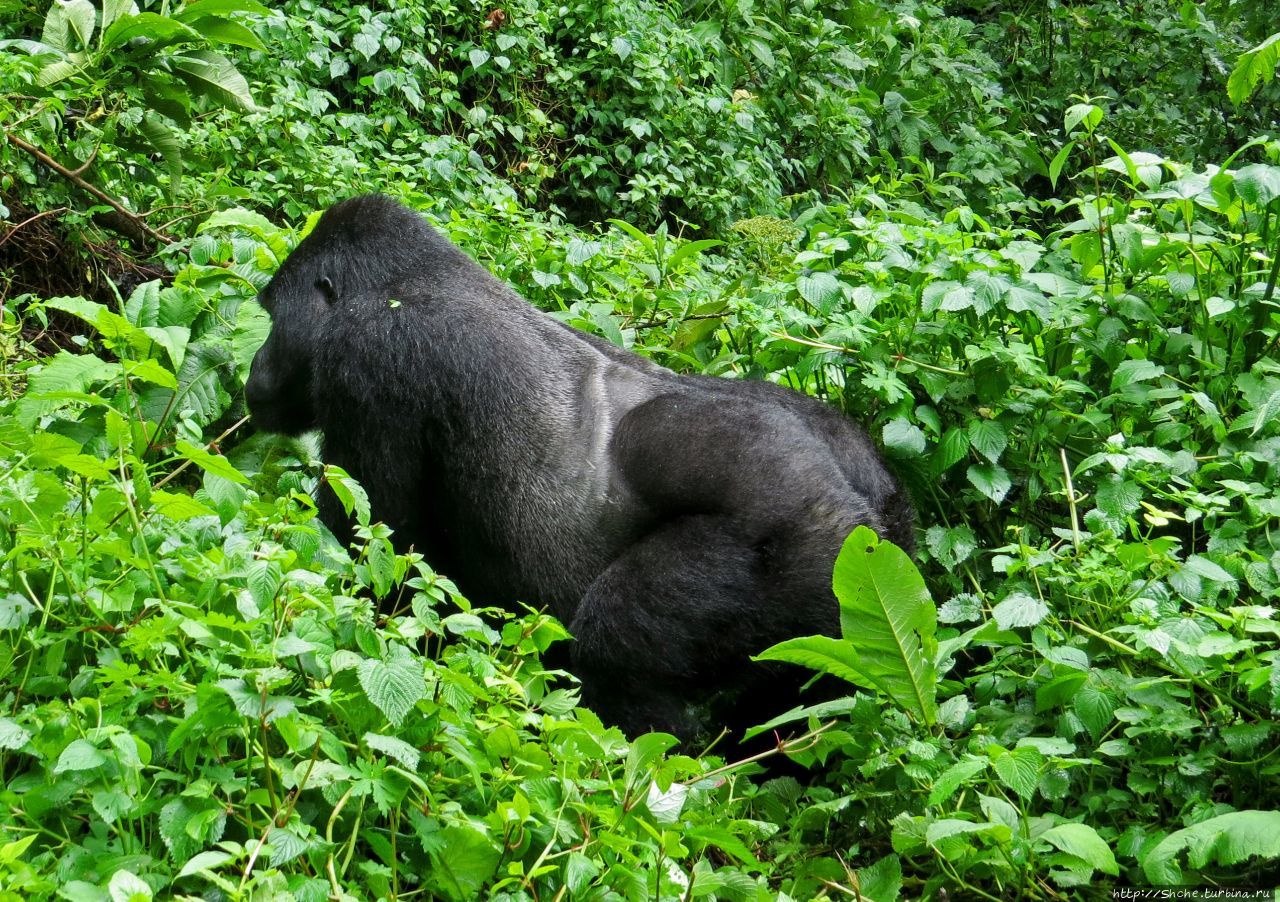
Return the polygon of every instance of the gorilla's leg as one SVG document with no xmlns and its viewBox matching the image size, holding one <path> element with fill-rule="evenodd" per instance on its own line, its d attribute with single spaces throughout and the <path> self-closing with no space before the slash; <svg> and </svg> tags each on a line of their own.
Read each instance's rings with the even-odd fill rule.
<svg viewBox="0 0 1280 902">
<path fill-rule="evenodd" d="M 626 550 L 590 586 L 569 628 L 577 640 L 572 644 L 573 670 L 583 683 L 583 703 L 631 735 L 653 730 L 672 732 L 683 739 L 691 738 L 695 723 L 688 704 L 703 699 L 751 667 L 748 657 L 780 638 L 776 616 L 764 599 L 761 555 L 724 516 L 688 516 L 668 522 Z"/>
</svg>

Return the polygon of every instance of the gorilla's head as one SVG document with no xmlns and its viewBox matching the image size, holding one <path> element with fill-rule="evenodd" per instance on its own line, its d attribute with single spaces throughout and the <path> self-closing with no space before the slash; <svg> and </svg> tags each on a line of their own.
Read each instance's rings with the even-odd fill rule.
<svg viewBox="0 0 1280 902">
<path fill-rule="evenodd" d="M 390 286 L 423 265 L 425 249 L 440 241 L 420 215 L 385 196 L 367 195 L 345 200 L 326 211 L 306 238 L 292 252 L 260 294 L 259 301 L 272 317 L 272 330 L 253 361 L 245 389 L 248 406 L 256 426 L 266 431 L 294 436 L 318 427 L 311 381 L 317 366 L 317 352 L 334 316 L 352 316 L 355 299 L 388 293 Z"/>
</svg>

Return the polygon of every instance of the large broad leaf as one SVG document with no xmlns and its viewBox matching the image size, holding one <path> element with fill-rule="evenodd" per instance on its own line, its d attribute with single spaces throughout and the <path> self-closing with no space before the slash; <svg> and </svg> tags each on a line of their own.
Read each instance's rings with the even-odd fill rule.
<svg viewBox="0 0 1280 902">
<path fill-rule="evenodd" d="M 174 19 L 151 12 L 143 12 L 136 15 L 127 15 L 117 18 L 102 35 L 100 50 L 105 53 L 120 47 L 136 39 L 146 39 L 148 50 L 153 51 L 161 46 L 179 42 L 193 42 L 201 45 L 204 40 L 200 33 Z"/>
<path fill-rule="evenodd" d="M 158 115 L 152 111 L 148 111 L 144 116 L 139 128 L 150 147 L 163 158 L 169 177 L 168 194 L 172 203 L 175 199 L 180 185 L 183 166 L 183 158 L 181 146 L 177 133 Z"/>
<path fill-rule="evenodd" d="M 102 5 L 101 25 L 102 33 L 100 41 L 105 40 L 105 34 L 116 21 L 123 17 L 133 15 L 135 8 L 134 0 L 103 0 Z"/>
<path fill-rule="evenodd" d="M 193 92 L 206 96 L 226 106 L 238 106 L 247 111 L 256 109 L 249 86 L 245 78 L 226 57 L 211 51 L 199 50 L 174 55 L 171 59 L 171 64 L 178 74 Z"/>
<path fill-rule="evenodd" d="M 73 354 L 60 350 L 53 358 L 47 358 L 41 369 L 30 374 L 26 395 L 18 401 L 15 412 L 18 422 L 29 427 L 40 417 L 60 409 L 70 401 L 81 400 L 91 385 L 116 378 L 123 370 L 119 362 L 107 362 L 88 354 Z"/>
<path fill-rule="evenodd" d="M 65 59 L 60 59 L 50 63 L 39 70 L 36 76 L 36 82 L 42 87 L 48 87 L 74 75 L 80 71 L 80 67 L 73 62 Z"/>
<path fill-rule="evenodd" d="M 1197 870 L 1212 862 L 1218 866 L 1229 867 L 1242 863 L 1254 856 L 1272 859 L 1280 858 L 1280 811 L 1245 810 L 1221 815 L 1173 832 L 1152 849 L 1141 862 L 1146 876 L 1152 884 L 1177 885 L 1185 881 L 1176 857 L 1185 849 L 1191 866 Z"/>
<path fill-rule="evenodd" d="M 1081 823 L 1065 823 L 1051 828 L 1040 837 L 1065 853 L 1079 857 L 1091 867 L 1111 875 L 1118 875 L 1118 865 L 1109 846 L 1092 826 Z"/>
<path fill-rule="evenodd" d="M 905 552 L 888 542 L 882 543 L 871 529 L 859 526 L 844 544 L 835 566 L 833 587 L 840 606 L 842 638 L 812 637 L 790 640 L 768 649 L 756 659 L 790 661 L 837 675 L 857 685 L 882 692 L 920 723 L 933 724 L 937 719 L 935 655 L 936 610 L 919 573 Z"/>
<path fill-rule="evenodd" d="M 211 43 L 230 44 L 267 52 L 266 48 L 254 32 L 237 22 L 212 16 L 208 16 L 191 21 L 191 26 L 202 34 Z"/>
<path fill-rule="evenodd" d="M 1260 84 L 1268 82 L 1274 77 L 1277 67 L 1280 63 L 1280 32 L 1270 36 L 1258 45 L 1241 55 L 1229 77 L 1227 85 L 1228 95 L 1234 104 L 1239 105 L 1249 98 Z"/>
<path fill-rule="evenodd" d="M 44 44 L 65 52 L 79 51 L 88 48 L 96 22 L 96 11 L 94 5 L 88 0 L 63 0 L 63 2 L 55 2 L 48 10 L 43 27 L 41 40 Z"/>
<path fill-rule="evenodd" d="M 265 16 L 270 14 L 271 9 L 253 0 L 196 0 L 196 2 L 189 3 L 181 10 L 173 14 L 173 18 L 185 22 L 189 22 L 212 16 L 224 17 L 232 13 L 243 12 Z"/>
<path fill-rule="evenodd" d="M 456 900 L 480 899 L 480 891 L 493 876 L 502 857 L 501 846 L 478 825 L 458 824 L 448 826 L 439 832 L 440 848 L 431 853 L 436 865 L 434 877 L 447 898 Z"/>
<path fill-rule="evenodd" d="M 176 449 L 179 455 L 194 463 L 204 471 L 239 484 L 248 483 L 248 478 L 238 470 L 225 458 L 211 453 L 204 449 L 181 440 L 176 442 Z"/>
</svg>

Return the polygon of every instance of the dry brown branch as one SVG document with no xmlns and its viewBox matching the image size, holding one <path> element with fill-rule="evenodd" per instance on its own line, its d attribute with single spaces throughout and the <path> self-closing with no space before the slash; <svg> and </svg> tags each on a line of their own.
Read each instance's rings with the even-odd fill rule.
<svg viewBox="0 0 1280 902">
<path fill-rule="evenodd" d="M 142 218 L 130 211 L 121 203 L 96 186 L 88 182 L 75 171 L 69 169 L 59 163 L 38 147 L 9 132 L 6 136 L 8 142 L 23 151 L 85 191 L 112 208 L 126 222 L 132 223 L 136 228 L 136 234 L 126 227 L 122 231 L 131 237 L 140 234 L 159 244 L 166 245 L 175 240 L 150 227 Z"/>
</svg>

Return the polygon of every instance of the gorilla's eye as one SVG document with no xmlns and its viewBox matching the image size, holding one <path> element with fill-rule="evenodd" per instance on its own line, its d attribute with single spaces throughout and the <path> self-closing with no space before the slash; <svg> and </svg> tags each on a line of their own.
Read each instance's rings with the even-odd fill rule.
<svg viewBox="0 0 1280 902">
<path fill-rule="evenodd" d="M 327 276 L 322 276 L 316 280 L 315 286 L 325 297 L 327 303 L 332 304 L 337 300 L 337 294 L 335 286 Z"/>
</svg>

